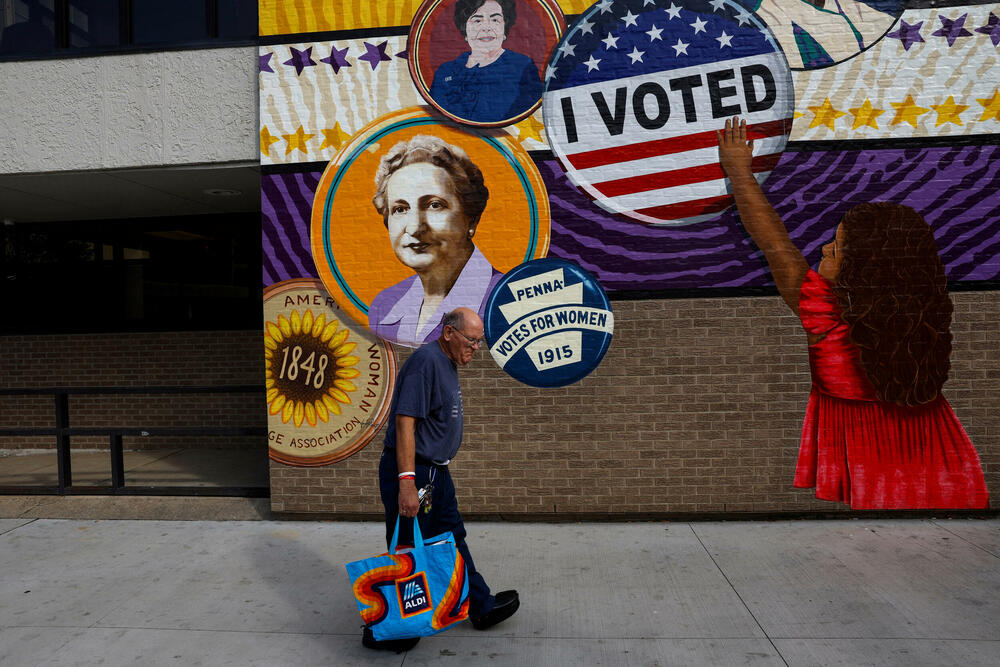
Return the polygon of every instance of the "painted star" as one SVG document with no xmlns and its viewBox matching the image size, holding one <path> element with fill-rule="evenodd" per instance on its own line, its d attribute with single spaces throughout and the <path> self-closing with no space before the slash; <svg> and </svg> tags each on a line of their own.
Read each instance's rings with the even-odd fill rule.
<svg viewBox="0 0 1000 667">
<path fill-rule="evenodd" d="M 707 25 L 707 22 L 703 21 L 699 16 L 694 23 L 690 24 L 695 30 L 696 36 L 700 32 L 706 32 L 705 26 Z"/>
<path fill-rule="evenodd" d="M 867 97 L 862 106 L 849 109 L 850 113 L 854 115 L 854 121 L 851 129 L 854 130 L 864 126 L 879 129 L 877 123 L 877 117 L 886 112 L 882 109 L 874 108 Z"/>
<path fill-rule="evenodd" d="M 379 44 L 375 45 L 365 42 L 366 53 L 358 58 L 370 64 L 373 72 L 381 62 L 391 61 L 391 57 L 386 54 L 387 41 L 384 41 Z"/>
<path fill-rule="evenodd" d="M 628 27 L 629 25 L 636 26 L 636 21 L 638 16 L 632 14 L 630 10 L 623 16 L 622 15 L 622 19 L 625 23 L 625 26 Z"/>
<path fill-rule="evenodd" d="M 588 60 L 583 62 L 588 68 L 588 72 L 596 70 L 599 70 L 599 66 L 598 66 L 601 61 L 600 59 L 595 59 L 592 54 Z"/>
<path fill-rule="evenodd" d="M 969 14 L 966 13 L 959 18 L 954 20 L 941 16 L 937 17 L 943 22 L 941 27 L 931 35 L 944 37 L 947 39 L 949 47 L 953 46 L 959 37 L 971 36 L 973 34 L 964 28 L 964 23 Z"/>
<path fill-rule="evenodd" d="M 335 74 L 339 74 L 340 69 L 351 66 L 346 57 L 349 48 L 345 47 L 343 50 L 339 50 L 335 47 L 331 45 L 331 54 L 329 57 L 325 58 L 320 61 L 329 64 L 333 69 Z"/>
<path fill-rule="evenodd" d="M 290 47 L 292 56 L 289 60 L 282 63 L 282 64 L 295 67 L 297 75 L 301 75 L 302 71 L 307 67 L 316 66 L 316 62 L 312 61 L 311 56 L 313 46 L 301 51 L 294 47 Z"/>
<path fill-rule="evenodd" d="M 690 44 L 688 43 L 684 43 L 679 38 L 677 44 L 671 46 L 675 51 L 675 56 L 678 56 L 682 54 L 689 55 L 687 52 L 687 49 Z"/>
<path fill-rule="evenodd" d="M 892 106 L 896 109 L 896 114 L 890 124 L 895 125 L 904 122 L 908 123 L 916 129 L 919 116 L 929 112 L 931 110 L 919 106 L 914 103 L 911 95 L 908 95 L 906 99 L 900 103 L 891 102 Z"/>
<path fill-rule="evenodd" d="M 710 3 L 716 13 L 725 9 L 725 4 L 726 0 L 710 0 Z"/>
<path fill-rule="evenodd" d="M 404 50 L 395 54 L 395 57 L 405 60 L 409 59 L 408 58 L 408 51 L 409 50 L 405 49 Z"/>
<path fill-rule="evenodd" d="M 975 32 L 983 34 L 989 35 L 994 46 L 1000 45 L 1000 18 L 999 18 L 991 12 L 987 24 L 981 27 L 976 28 Z"/>
<path fill-rule="evenodd" d="M 984 110 L 982 116 L 978 119 L 979 121 L 992 120 L 1000 121 L 1000 89 L 995 89 L 994 94 L 989 98 L 977 98 L 977 102 L 983 106 Z"/>
<path fill-rule="evenodd" d="M 644 0 L 643 6 L 651 5 L 655 5 L 656 0 Z"/>
<path fill-rule="evenodd" d="M 583 19 L 578 26 L 579 31 L 583 34 L 592 34 L 592 31 L 594 24 Z"/>
<path fill-rule="evenodd" d="M 739 14 L 737 14 L 736 19 L 741 26 L 747 24 L 750 20 L 750 15 L 745 12 L 746 11 L 741 10 Z"/>
<path fill-rule="evenodd" d="M 925 41 L 920 34 L 920 30 L 923 24 L 923 20 L 914 24 L 909 24 L 904 20 L 900 19 L 900 26 L 897 31 L 888 33 L 886 37 L 899 39 L 907 52 L 914 43 Z"/>
<path fill-rule="evenodd" d="M 846 115 L 846 112 L 835 109 L 827 97 L 821 106 L 809 106 L 808 109 L 814 114 L 814 118 L 809 125 L 809 129 L 823 125 L 831 130 L 835 130 L 834 124 L 837 118 Z"/>
<path fill-rule="evenodd" d="M 545 126 L 533 116 L 529 116 L 514 126 L 519 129 L 518 139 L 518 143 L 522 143 L 527 139 L 532 139 L 537 142 L 544 144 L 545 142 L 542 136 L 542 132 Z"/>
<path fill-rule="evenodd" d="M 633 52 L 626 55 L 632 59 L 632 65 L 638 62 L 642 62 L 642 56 L 646 53 L 643 51 L 639 51 L 635 46 Z"/>
<path fill-rule="evenodd" d="M 324 136 L 324 140 L 320 148 L 321 150 L 328 147 L 332 147 L 338 149 L 350 138 L 350 134 L 342 130 L 338 122 L 336 122 L 334 128 L 330 129 L 322 129 L 321 131 Z"/>
<path fill-rule="evenodd" d="M 609 32 L 607 37 L 605 39 L 601 40 L 605 45 L 606 50 L 613 48 L 617 49 L 617 42 L 619 38 L 614 36 Z"/>
<path fill-rule="evenodd" d="M 288 143 L 285 153 L 286 156 L 296 149 L 308 154 L 308 150 L 305 143 L 316 135 L 312 134 L 306 134 L 301 124 L 294 134 L 281 135 Z"/>
<path fill-rule="evenodd" d="M 568 41 L 562 45 L 559 49 L 564 55 L 569 56 L 575 56 L 575 46 Z"/>
<path fill-rule="evenodd" d="M 546 82 L 555 76 L 557 68 L 556 66 L 548 65 L 546 69 L 545 76 L 545 80 Z"/>
<path fill-rule="evenodd" d="M 938 115 L 935 125 L 937 127 L 946 123 L 953 123 L 962 126 L 963 124 L 959 115 L 970 107 L 967 105 L 956 104 L 953 96 L 950 95 L 945 102 L 939 105 L 932 104 L 931 107 Z"/>
<path fill-rule="evenodd" d="M 278 137 L 271 135 L 268 128 L 265 125 L 260 131 L 260 151 L 264 156 L 268 156 L 270 145 L 280 140 Z"/>
<path fill-rule="evenodd" d="M 720 49 L 726 46 L 732 47 L 731 40 L 732 42 L 733 36 L 727 34 L 724 30 L 721 35 L 715 39 L 720 42 Z"/>
<path fill-rule="evenodd" d="M 599 8 L 601 15 L 610 11 L 613 4 L 613 0 L 601 0 L 597 5 L 598 10 Z"/>
<path fill-rule="evenodd" d="M 270 52 L 263 55 L 259 55 L 259 72 L 267 72 L 274 73 L 274 71 L 270 65 L 270 61 L 274 54 Z"/>
<path fill-rule="evenodd" d="M 645 32 L 645 34 L 650 35 L 650 42 L 661 40 L 662 29 L 658 29 L 653 23 L 651 30 Z"/>
<path fill-rule="evenodd" d="M 680 15 L 681 8 L 677 7 L 675 4 L 671 3 L 671 6 L 665 10 L 668 15 L 670 20 L 675 18 L 679 18 L 679 13 Z"/>
</svg>

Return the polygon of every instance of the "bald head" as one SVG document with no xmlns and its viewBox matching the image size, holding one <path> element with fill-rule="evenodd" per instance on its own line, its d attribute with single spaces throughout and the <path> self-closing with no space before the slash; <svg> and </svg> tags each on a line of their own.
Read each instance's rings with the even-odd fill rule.
<svg viewBox="0 0 1000 667">
<path fill-rule="evenodd" d="M 458 365 L 464 365 L 470 362 L 474 353 L 478 348 L 484 334 L 484 326 L 481 318 L 476 312 L 468 308 L 462 307 L 449 312 L 442 320 L 442 332 L 438 342 L 449 358 Z"/>
</svg>

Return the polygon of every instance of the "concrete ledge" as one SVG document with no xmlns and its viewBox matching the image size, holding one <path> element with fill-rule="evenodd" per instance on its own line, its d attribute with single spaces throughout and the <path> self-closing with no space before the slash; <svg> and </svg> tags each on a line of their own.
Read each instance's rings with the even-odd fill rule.
<svg viewBox="0 0 1000 667">
<path fill-rule="evenodd" d="M 270 500 L 266 498 L 133 496 L 38 496 L 0 496 L 0 518 L 90 519 L 161 520 L 192 521 L 196 520 L 237 521 L 272 520 L 276 517 L 270 510 Z"/>
</svg>

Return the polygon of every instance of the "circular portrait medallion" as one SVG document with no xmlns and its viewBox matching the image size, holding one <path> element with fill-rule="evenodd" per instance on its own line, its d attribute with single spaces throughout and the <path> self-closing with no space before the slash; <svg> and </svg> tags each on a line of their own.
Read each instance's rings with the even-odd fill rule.
<svg viewBox="0 0 1000 667">
<path fill-rule="evenodd" d="M 717 133 L 727 118 L 739 115 L 747 120 L 754 143 L 753 171 L 759 182 L 764 180 L 779 160 L 792 128 L 794 97 L 789 65 L 766 25 L 733 0 L 604 0 L 589 8 L 566 33 L 551 59 L 542 108 L 549 143 L 573 184 L 607 211 L 653 226 L 680 225 L 709 220 L 734 203 L 718 159 Z"/>
<path fill-rule="evenodd" d="M 338 153 L 325 170 L 314 197 L 311 226 L 312 255 L 322 281 L 337 304 L 355 320 L 377 335 L 398 344 L 415 347 L 440 336 L 442 316 L 457 307 L 467 307 L 483 314 L 488 295 L 503 273 L 522 262 L 546 256 L 550 232 L 548 197 L 539 173 L 526 151 L 502 130 L 482 135 L 433 117 L 424 108 L 414 108 L 386 115 L 361 130 Z"/>
<path fill-rule="evenodd" d="M 536 110 L 541 100 L 546 63 L 552 50 L 566 27 L 561 9 L 555 0 L 426 0 L 419 8 L 411 24 L 407 50 L 411 75 L 418 91 L 435 109 L 452 120 L 477 127 L 496 127 L 516 123 Z"/>
<path fill-rule="evenodd" d="M 559 387 L 579 381 L 599 365 L 610 344 L 614 328 L 614 318 L 607 296 L 596 278 L 576 264 L 558 258 L 547 258 L 525 263 L 506 274 L 490 296 L 484 321 L 486 339 L 495 362 L 512 377 L 528 385 L 538 387 Z"/>
<path fill-rule="evenodd" d="M 343 460 L 360 450 L 373 439 L 387 418 L 396 376 L 396 358 L 393 348 L 346 317 L 317 280 L 295 279 L 274 284 L 264 291 L 264 326 L 266 397 L 268 409 L 268 439 L 270 459 L 294 466 L 320 466 Z"/>
</svg>

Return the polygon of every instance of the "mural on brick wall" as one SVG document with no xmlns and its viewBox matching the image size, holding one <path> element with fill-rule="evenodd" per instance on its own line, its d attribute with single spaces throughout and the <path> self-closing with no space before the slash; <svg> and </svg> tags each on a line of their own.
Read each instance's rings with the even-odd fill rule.
<svg viewBox="0 0 1000 667">
<path fill-rule="evenodd" d="M 466 301 L 486 313 L 491 288 L 517 264 L 546 257 L 576 264 L 612 297 L 741 294 L 775 286 L 775 274 L 733 205 L 731 178 L 720 163 L 717 132 L 732 115 L 749 121 L 749 171 L 776 212 L 805 265 L 816 267 L 846 213 L 858 205 L 883 201 L 910 206 L 936 244 L 935 258 L 916 273 L 970 286 L 1000 278 L 999 166 L 1000 86 L 995 76 L 1000 46 L 1000 6 L 997 2 L 697 0 L 546 0 L 364 3 L 260 0 L 260 128 L 265 286 L 302 278 L 319 279 L 338 308 L 355 322 L 396 343 L 414 345 L 430 338 L 456 284 Z M 818 487 L 818 496 L 862 507 L 981 506 L 986 500 L 974 447 L 944 438 L 914 440 L 919 456 L 891 460 L 843 443 L 873 442 L 888 418 L 820 416 L 810 401 L 796 485 Z M 425 268 L 437 262 L 395 225 L 383 193 L 405 202 L 437 189 L 457 197 L 457 181 L 472 183 L 478 171 L 489 194 L 480 217 L 468 199 L 441 229 L 456 251 L 444 259 L 453 280 L 438 280 Z M 853 288 L 845 283 L 816 298 L 833 308 L 822 326 L 803 318 L 807 330 L 821 336 L 847 326 L 839 341 L 857 346 L 854 302 L 840 303 Z M 872 405 L 902 413 L 921 409 L 884 393 L 877 359 L 863 345 L 853 377 Z M 961 471 L 936 482 L 960 491 L 935 495 L 912 489 L 944 469 Z M 490 349 L 502 367 L 501 344 L 518 345 L 517 332 L 499 325 Z M 456 157 L 451 167 L 400 157 L 414 151 L 429 155 L 441 149 Z M 487 73 L 497 53 L 509 53 L 485 96 Z M 936 323 L 940 340 L 949 340 L 946 317 Z M 882 327 L 896 327 L 899 320 L 883 315 Z M 889 384 L 917 381 L 903 373 Z M 846 433 L 848 421 L 864 433 Z"/>
</svg>

